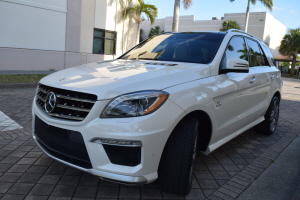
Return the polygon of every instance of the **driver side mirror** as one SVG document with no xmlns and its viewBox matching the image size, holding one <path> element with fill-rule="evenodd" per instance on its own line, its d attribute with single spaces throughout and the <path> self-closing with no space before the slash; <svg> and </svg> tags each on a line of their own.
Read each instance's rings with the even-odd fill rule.
<svg viewBox="0 0 300 200">
<path fill-rule="evenodd" d="M 244 73 L 248 73 L 249 71 L 249 65 L 248 61 L 241 59 L 233 58 L 229 58 L 226 63 L 226 67 L 225 69 L 221 69 L 221 73 L 235 72 Z"/>
</svg>

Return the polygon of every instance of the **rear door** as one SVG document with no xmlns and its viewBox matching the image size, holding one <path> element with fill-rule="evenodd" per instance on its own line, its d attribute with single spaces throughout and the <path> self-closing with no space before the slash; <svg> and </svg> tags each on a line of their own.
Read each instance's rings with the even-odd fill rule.
<svg viewBox="0 0 300 200">
<path fill-rule="evenodd" d="M 258 42 L 250 38 L 246 37 L 245 39 L 248 47 L 248 59 L 250 70 L 249 68 L 250 71 L 255 77 L 256 84 L 254 89 L 256 94 L 255 96 L 255 100 L 256 104 L 253 107 L 253 120 L 263 116 L 268 106 L 268 101 L 270 92 L 271 82 L 271 75 L 272 71 L 271 69 L 268 61 Z"/>
<path fill-rule="evenodd" d="M 282 84 L 280 71 L 279 70 L 276 66 L 275 61 L 272 54 L 270 50 L 266 45 L 261 43 L 260 46 L 261 46 L 265 56 L 266 56 L 267 59 L 270 66 L 270 67 L 268 70 L 268 75 L 271 83 L 270 84 L 270 92 L 268 96 L 268 102 L 272 101 L 271 100 L 271 99 L 278 88 L 280 88 Z"/>
</svg>

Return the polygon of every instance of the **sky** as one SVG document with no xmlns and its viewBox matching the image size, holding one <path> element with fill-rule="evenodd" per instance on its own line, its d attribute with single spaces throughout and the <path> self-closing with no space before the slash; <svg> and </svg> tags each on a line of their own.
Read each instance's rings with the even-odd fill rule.
<svg viewBox="0 0 300 200">
<path fill-rule="evenodd" d="M 189 9 L 185 10 L 181 3 L 180 15 L 195 15 L 195 20 L 209 20 L 213 17 L 218 17 L 220 20 L 224 15 L 224 13 L 241 13 L 246 12 L 247 0 L 235 0 L 234 2 L 230 2 L 230 0 L 193 0 L 193 3 Z M 259 0 L 257 0 L 255 5 L 250 4 L 250 12 L 269 12 L 276 19 L 285 25 L 288 29 L 293 28 L 300 28 L 300 0 L 273 0 L 273 11 L 269 11 Z M 158 9 L 158 18 L 163 18 L 166 16 L 172 16 L 174 7 L 174 0 L 143 0 L 147 3 L 154 4 Z"/>
</svg>

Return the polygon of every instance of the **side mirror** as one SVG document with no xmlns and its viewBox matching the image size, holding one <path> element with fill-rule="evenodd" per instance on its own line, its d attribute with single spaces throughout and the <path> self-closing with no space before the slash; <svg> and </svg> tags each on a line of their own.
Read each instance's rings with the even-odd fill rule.
<svg viewBox="0 0 300 200">
<path fill-rule="evenodd" d="M 228 60 L 227 58 L 226 68 L 221 70 L 222 73 L 235 72 L 244 73 L 248 73 L 249 71 L 249 65 L 248 61 L 241 59 L 233 58 L 229 58 Z"/>
</svg>

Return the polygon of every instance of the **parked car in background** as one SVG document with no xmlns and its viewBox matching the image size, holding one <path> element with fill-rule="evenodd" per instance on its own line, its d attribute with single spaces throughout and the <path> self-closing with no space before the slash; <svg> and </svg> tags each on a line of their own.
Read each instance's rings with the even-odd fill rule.
<svg viewBox="0 0 300 200">
<path fill-rule="evenodd" d="M 245 131 L 253 127 L 263 134 L 269 135 L 273 134 L 277 126 L 282 83 L 279 70 L 275 66 L 273 57 L 268 47 L 256 37 L 238 30 L 230 30 L 226 32 L 199 32 L 165 33 L 153 37 L 141 43 L 117 59 L 108 61 L 86 64 L 56 72 L 42 79 L 39 83 L 33 105 L 33 137 L 39 147 L 50 157 L 75 168 L 96 175 L 103 179 L 120 183 L 141 185 L 156 181 L 159 188 L 164 191 L 185 195 L 190 191 L 196 154 L 199 151 L 208 154 Z"/>
</svg>

